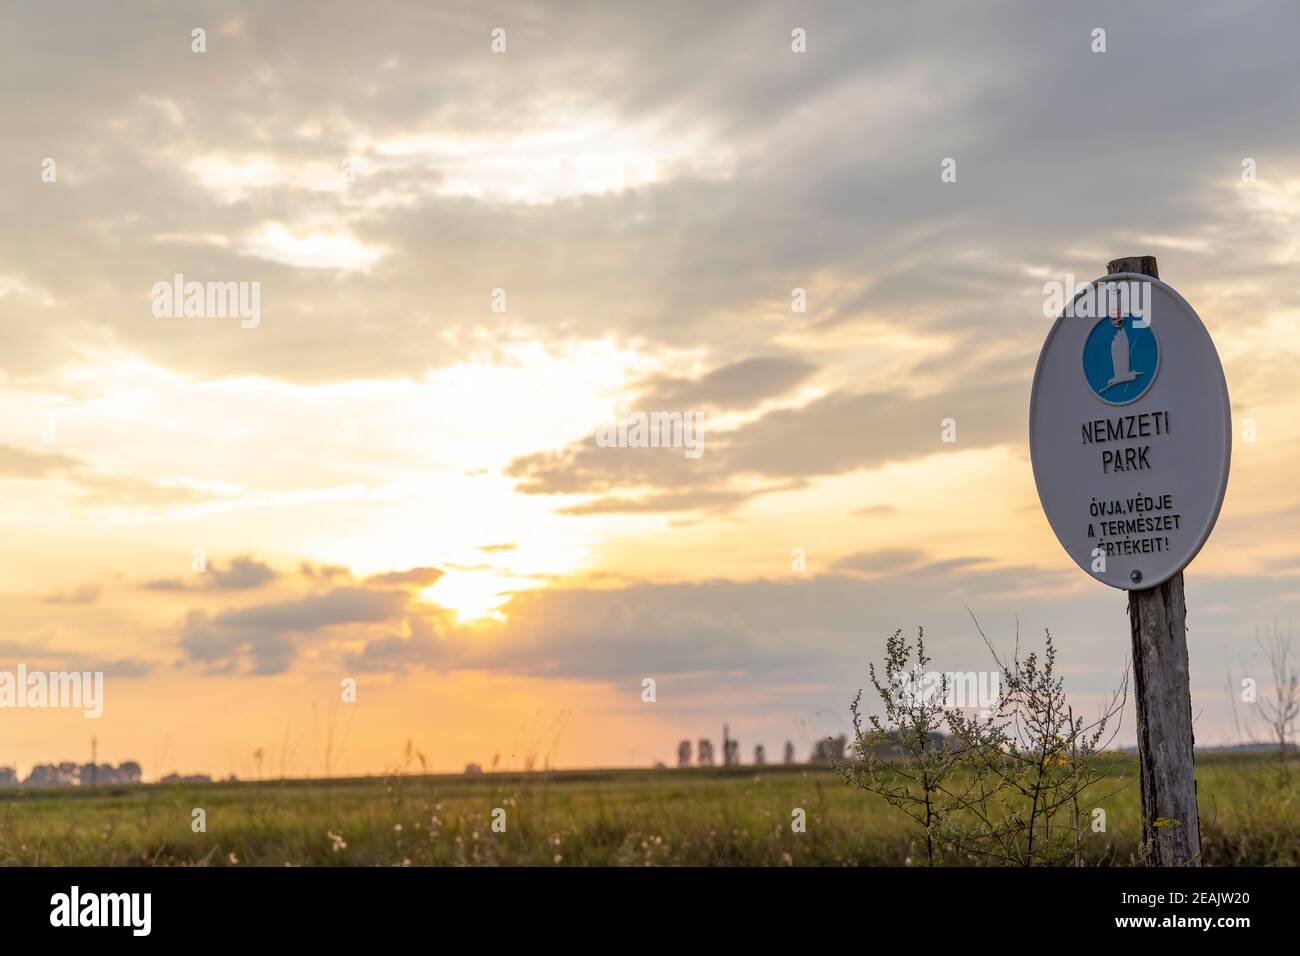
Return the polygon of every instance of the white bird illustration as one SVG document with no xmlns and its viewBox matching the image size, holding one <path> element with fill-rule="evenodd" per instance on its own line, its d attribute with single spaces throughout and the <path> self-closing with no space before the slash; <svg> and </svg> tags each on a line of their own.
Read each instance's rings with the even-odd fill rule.
<svg viewBox="0 0 1300 956">
<path fill-rule="evenodd" d="M 1115 385 L 1134 381 L 1142 373 L 1130 370 L 1129 365 L 1130 352 L 1128 339 L 1123 319 L 1117 315 L 1112 320 L 1112 324 L 1117 326 L 1118 330 L 1112 339 L 1111 348 L 1111 357 L 1113 369 L 1113 374 L 1106 386 L 1100 390 L 1103 392 Z"/>
</svg>

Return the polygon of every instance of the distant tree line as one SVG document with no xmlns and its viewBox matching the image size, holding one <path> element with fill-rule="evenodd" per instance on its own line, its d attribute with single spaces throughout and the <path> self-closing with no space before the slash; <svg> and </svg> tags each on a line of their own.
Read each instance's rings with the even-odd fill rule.
<svg viewBox="0 0 1300 956">
<path fill-rule="evenodd" d="M 134 761 L 126 761 L 116 766 L 106 763 L 97 764 L 89 763 L 79 765 L 73 762 L 64 762 L 56 764 L 36 764 L 27 778 L 20 780 L 15 768 L 0 767 L 0 787 L 46 787 L 130 784 L 142 782 L 142 768 Z"/>
</svg>

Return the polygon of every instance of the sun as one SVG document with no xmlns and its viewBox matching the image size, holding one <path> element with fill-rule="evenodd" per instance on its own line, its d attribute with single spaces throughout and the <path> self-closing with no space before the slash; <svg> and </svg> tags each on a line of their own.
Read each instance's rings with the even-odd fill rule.
<svg viewBox="0 0 1300 956">
<path fill-rule="evenodd" d="M 462 623 L 470 623 L 506 620 L 505 616 L 499 609 L 510 597 L 513 592 L 532 585 L 528 580 L 499 575 L 491 571 L 450 571 L 429 587 L 420 592 L 423 598 L 455 612 L 457 619 Z"/>
</svg>

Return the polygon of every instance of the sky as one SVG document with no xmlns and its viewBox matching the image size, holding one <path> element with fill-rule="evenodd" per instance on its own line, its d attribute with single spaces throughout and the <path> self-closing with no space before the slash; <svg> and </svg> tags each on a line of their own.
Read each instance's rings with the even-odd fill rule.
<svg viewBox="0 0 1300 956">
<path fill-rule="evenodd" d="M 1234 423 L 1231 478 L 1216 532 L 1186 573 L 1193 708 L 1199 745 L 1263 738 L 1263 723 L 1227 689 L 1244 675 L 1269 683 L 1256 638 L 1300 609 L 1300 292 L 1300 7 L 1288 2 L 563 3 L 118 3 L 54 3 L 4 3 L 0 84 L 0 668 L 104 671 L 104 713 L 0 709 L 0 766 L 87 759 L 140 761 L 148 780 L 174 770 L 246 777 L 434 768 L 672 764 L 679 739 L 736 737 L 745 760 L 848 730 L 848 706 L 893 630 L 923 627 L 938 669 L 989 668 L 972 615 L 1000 649 L 1054 635 L 1071 699 L 1094 711 L 1124 675 L 1129 641 L 1125 595 L 1088 579 L 1061 550 L 1038 503 L 1026 444 L 1030 382 L 1046 332 L 1044 283 L 1096 279 L 1115 256 L 1148 254 L 1205 321 L 1224 364 Z M 608 446 L 601 431 L 636 410 L 703 416 L 701 451 Z M 178 274 L 186 282 L 242 284 L 249 309 L 194 316 L 159 302 Z M 1116 743 L 1135 740 L 1130 705 Z"/>
</svg>

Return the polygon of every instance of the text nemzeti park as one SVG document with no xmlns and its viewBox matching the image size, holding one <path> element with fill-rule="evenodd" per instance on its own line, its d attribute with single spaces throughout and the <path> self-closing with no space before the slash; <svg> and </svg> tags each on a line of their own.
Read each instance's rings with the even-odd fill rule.
<svg viewBox="0 0 1300 956">
<path fill-rule="evenodd" d="M 1097 545 L 1109 556 L 1164 552 L 1171 547 L 1167 533 L 1181 528 L 1181 515 L 1175 512 L 1172 494 L 1154 495 L 1137 495 L 1112 499 L 1095 498 L 1090 502 L 1088 538 L 1121 539 L 1100 541 Z M 1147 439 L 1152 441 L 1136 446 L 1101 450 L 1100 466 L 1104 474 L 1115 474 L 1152 469 L 1151 453 L 1160 438 L 1170 433 L 1170 414 L 1166 410 L 1087 421 L 1080 426 L 1084 445 Z"/>
</svg>

